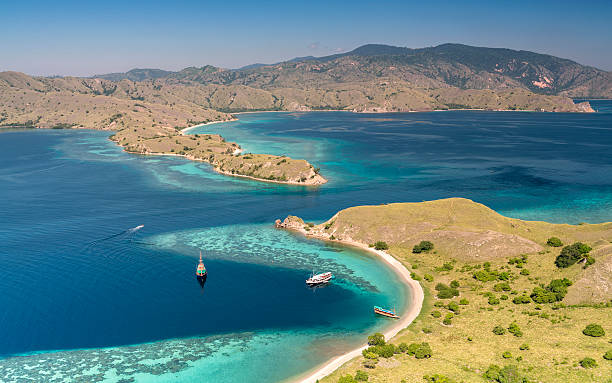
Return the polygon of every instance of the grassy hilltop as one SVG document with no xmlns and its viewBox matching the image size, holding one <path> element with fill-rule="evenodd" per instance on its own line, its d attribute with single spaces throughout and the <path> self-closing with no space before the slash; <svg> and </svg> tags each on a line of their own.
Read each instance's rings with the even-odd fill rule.
<svg viewBox="0 0 612 383">
<path fill-rule="evenodd" d="M 372 382 L 611 382 L 612 362 L 603 356 L 612 357 L 612 324 L 612 223 L 571 225 L 526 221 L 504 217 L 483 205 L 465 199 L 454 198 L 436 201 L 353 207 L 341 211 L 325 223 L 311 227 L 295 216 L 285 220 L 285 226 L 299 230 L 312 237 L 329 240 L 353 241 L 384 249 L 404 264 L 421 283 L 427 295 L 421 314 L 410 326 L 390 342 L 396 346 L 374 349 L 377 353 L 354 359 L 321 382 L 351 382 L 358 370 L 365 372 Z M 568 267 L 560 268 L 555 263 L 565 246 L 581 241 L 593 249 Z M 429 344 L 432 352 L 419 359 L 405 350 L 408 344 Z M 583 332 L 589 323 L 603 326 L 604 336 L 587 336 Z M 597 366 L 592 368 L 590 360 L 584 358 L 592 358 Z"/>
</svg>

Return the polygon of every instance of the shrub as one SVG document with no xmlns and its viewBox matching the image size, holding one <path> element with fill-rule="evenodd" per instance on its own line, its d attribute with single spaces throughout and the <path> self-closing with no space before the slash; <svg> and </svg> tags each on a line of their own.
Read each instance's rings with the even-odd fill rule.
<svg viewBox="0 0 612 383">
<path fill-rule="evenodd" d="M 594 359 L 589 357 L 586 357 L 580 361 L 580 365 L 584 368 L 594 368 L 598 366 L 595 360 Z"/>
<path fill-rule="evenodd" d="M 509 283 L 505 282 L 501 282 L 494 285 L 493 290 L 498 292 L 503 291 L 510 291 L 511 289 Z"/>
<path fill-rule="evenodd" d="M 421 343 L 413 343 L 409 345 L 407 353 L 410 355 L 414 355 L 417 359 L 431 358 L 432 352 L 431 348 L 429 344 L 425 342 Z"/>
<path fill-rule="evenodd" d="M 607 351 L 603 356 L 604 359 L 607 360 L 612 360 L 612 349 L 611 349 Z"/>
<path fill-rule="evenodd" d="M 501 326 L 498 325 L 494 327 L 492 331 L 495 335 L 504 335 L 506 333 L 506 329 Z"/>
<path fill-rule="evenodd" d="M 565 246 L 555 260 L 555 265 L 559 268 L 566 268 L 572 265 L 582 259 L 586 257 L 589 252 L 591 251 L 591 247 L 587 245 L 580 242 L 577 242 L 569 246 Z"/>
<path fill-rule="evenodd" d="M 519 295 L 521 296 L 517 296 L 513 299 L 513 303 L 516 304 L 527 304 L 531 302 L 531 300 L 529 296 L 525 295 Z"/>
<path fill-rule="evenodd" d="M 534 302 L 539 303 L 553 303 L 562 300 L 567 293 L 567 287 L 571 286 L 572 282 L 566 278 L 561 279 L 556 279 L 551 281 L 545 288 L 541 287 L 535 287 L 532 292 L 530 296 Z"/>
<path fill-rule="evenodd" d="M 585 263 L 583 267 L 585 269 L 589 266 L 595 263 L 595 259 L 592 257 L 587 255 Z"/>
<path fill-rule="evenodd" d="M 435 268 L 435 271 L 440 272 L 446 271 L 450 271 L 454 269 L 454 265 L 450 262 L 446 262 L 440 267 Z"/>
<path fill-rule="evenodd" d="M 501 302 L 500 301 L 497 297 L 493 296 L 489 296 L 488 301 L 489 304 L 492 305 L 497 305 Z"/>
<path fill-rule="evenodd" d="M 448 286 L 441 283 L 438 283 L 435 287 L 435 288 L 438 292 L 437 297 L 440 299 L 451 299 L 456 296 L 459 296 L 459 292 L 456 288 L 452 288 Z"/>
<path fill-rule="evenodd" d="M 362 351 L 362 355 L 367 359 L 378 359 L 378 354 L 375 353 L 367 350 L 368 349 L 366 349 Z"/>
<path fill-rule="evenodd" d="M 385 345 L 385 339 L 383 334 L 379 333 L 376 333 L 368 337 L 368 345 L 373 346 L 378 346 Z"/>
<path fill-rule="evenodd" d="M 423 278 L 427 281 L 429 282 L 433 282 L 434 278 L 432 275 L 428 274 L 424 274 Z"/>
<path fill-rule="evenodd" d="M 466 298 L 462 298 L 459 302 L 460 305 L 468 305 L 469 303 L 469 302 Z"/>
<path fill-rule="evenodd" d="M 432 242 L 428 241 L 421 241 L 420 243 L 414 246 L 412 252 L 414 253 L 418 253 L 427 252 L 433 249 L 434 248 L 434 244 Z"/>
<path fill-rule="evenodd" d="M 432 314 L 432 317 L 436 318 L 440 318 L 441 316 L 441 312 L 437 310 L 433 311 L 432 310 L 431 316 Z"/>
<path fill-rule="evenodd" d="M 355 376 L 355 381 L 368 381 L 368 375 L 366 372 L 359 370 L 357 370 Z"/>
<path fill-rule="evenodd" d="M 459 305 L 455 302 L 451 301 L 451 303 L 450 301 L 447 307 L 448 309 L 449 310 L 457 314 L 458 312 L 459 314 Z"/>
<path fill-rule="evenodd" d="M 496 280 L 498 278 L 498 274 L 485 269 L 486 270 L 480 270 L 476 271 L 473 275 L 473 278 L 481 282 L 485 282 L 492 281 Z"/>
<path fill-rule="evenodd" d="M 530 273 L 528 269 L 523 269 L 520 271 L 520 275 L 526 276 L 530 275 Z"/>
<path fill-rule="evenodd" d="M 563 246 L 563 244 L 561 240 L 559 238 L 555 237 L 550 237 L 547 241 L 547 245 L 553 247 L 559 247 Z"/>
<path fill-rule="evenodd" d="M 491 365 L 487 370 L 484 375 L 487 380 L 500 383 L 526 383 L 529 381 L 520 374 L 517 367 L 513 365 L 509 365 L 502 368 L 496 365 Z"/>
<path fill-rule="evenodd" d="M 432 329 L 427 327 L 423 327 L 425 328 L 422 328 L 423 333 L 428 334 L 432 333 Z"/>
<path fill-rule="evenodd" d="M 522 337 L 523 335 L 523 334 L 520 328 L 516 322 L 512 322 L 509 327 L 508 330 L 508 332 L 512 334 L 516 337 Z"/>
<path fill-rule="evenodd" d="M 453 316 L 449 316 L 447 315 L 442 322 L 444 325 L 449 326 L 452 324 L 452 320 Z"/>
<path fill-rule="evenodd" d="M 347 376 L 341 376 L 338 381 L 338 383 L 355 383 L 355 382 L 354 378 L 350 375 L 345 375 Z"/>
<path fill-rule="evenodd" d="M 501 300 L 507 300 L 509 298 L 508 295 L 504 294 L 503 293 L 500 297 Z"/>
<path fill-rule="evenodd" d="M 448 377 L 443 375 L 435 374 L 433 375 L 425 375 L 423 378 L 426 383 L 454 383 L 457 382 Z"/>
<path fill-rule="evenodd" d="M 512 358 L 512 355 L 510 351 L 506 351 L 502 353 L 502 356 L 504 359 L 508 359 Z"/>
<path fill-rule="evenodd" d="M 453 288 L 458 288 L 460 285 L 458 281 L 454 280 L 450 282 L 450 287 Z"/>
<path fill-rule="evenodd" d="M 529 350 L 530 348 L 528 344 L 524 343 L 518 347 L 520 348 L 518 349 L 523 350 Z"/>
<path fill-rule="evenodd" d="M 583 334 L 588 336 L 595 337 L 601 337 L 605 335 L 605 332 L 601 326 L 597 324 L 589 324 L 582 330 Z"/>
<path fill-rule="evenodd" d="M 374 248 L 377 250 L 388 250 L 389 248 L 388 244 L 386 242 L 382 241 L 378 241 L 374 244 Z"/>
</svg>

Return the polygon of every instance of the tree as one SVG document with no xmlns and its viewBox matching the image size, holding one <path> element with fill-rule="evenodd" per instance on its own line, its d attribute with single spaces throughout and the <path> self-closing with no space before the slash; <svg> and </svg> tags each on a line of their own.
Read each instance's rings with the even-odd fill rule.
<svg viewBox="0 0 612 383">
<path fill-rule="evenodd" d="M 559 238 L 555 237 L 550 237 L 547 241 L 547 245 L 553 247 L 559 247 L 563 246 L 563 243 Z"/>
<path fill-rule="evenodd" d="M 509 327 L 508 330 L 508 332 L 512 334 L 516 337 L 522 337 L 523 334 L 520 328 L 516 322 L 512 322 Z"/>
<path fill-rule="evenodd" d="M 421 241 L 421 242 L 413 247 L 413 253 L 418 253 L 427 252 L 433 249 L 434 248 L 434 244 L 432 242 L 428 241 Z"/>
<path fill-rule="evenodd" d="M 612 349 L 611 349 L 607 351 L 603 356 L 604 359 L 607 360 L 612 360 Z"/>
<path fill-rule="evenodd" d="M 506 329 L 501 326 L 498 325 L 494 327 L 492 331 L 495 335 L 504 335 L 506 333 Z"/>
<path fill-rule="evenodd" d="M 555 261 L 555 265 L 559 268 L 566 268 L 587 257 L 588 257 L 588 253 L 593 249 L 589 246 L 580 242 L 577 242 L 569 246 L 565 246 L 557 257 Z"/>
<path fill-rule="evenodd" d="M 605 332 L 603 328 L 598 324 L 589 324 L 582 330 L 583 334 L 588 336 L 595 337 L 601 337 L 605 335 Z"/>
<path fill-rule="evenodd" d="M 378 346 L 385 345 L 385 339 L 383 334 L 379 333 L 376 333 L 368 337 L 368 345 L 373 346 Z"/>
<path fill-rule="evenodd" d="M 388 250 L 389 248 L 388 244 L 386 242 L 382 241 L 378 241 L 374 244 L 374 248 L 377 250 Z"/>
<path fill-rule="evenodd" d="M 525 295 L 519 295 L 521 296 L 517 296 L 513 299 L 513 303 L 516 304 L 527 304 L 531 302 L 531 300 L 529 296 Z"/>
<path fill-rule="evenodd" d="M 500 383 L 526 383 L 529 381 L 520 374 L 517 367 L 513 365 L 509 365 L 502 368 L 496 365 L 490 365 L 484 375 L 485 378 L 490 381 Z"/>
</svg>

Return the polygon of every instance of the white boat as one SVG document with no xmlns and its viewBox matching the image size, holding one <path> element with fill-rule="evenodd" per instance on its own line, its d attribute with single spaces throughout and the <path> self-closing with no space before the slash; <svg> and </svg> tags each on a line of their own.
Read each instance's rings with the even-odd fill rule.
<svg viewBox="0 0 612 383">
<path fill-rule="evenodd" d="M 309 278 L 306 280 L 306 284 L 310 285 L 308 286 L 313 286 L 321 284 L 327 283 L 333 278 L 333 274 L 330 272 L 326 272 L 324 273 L 318 274 L 314 275 L 314 274 Z"/>
</svg>

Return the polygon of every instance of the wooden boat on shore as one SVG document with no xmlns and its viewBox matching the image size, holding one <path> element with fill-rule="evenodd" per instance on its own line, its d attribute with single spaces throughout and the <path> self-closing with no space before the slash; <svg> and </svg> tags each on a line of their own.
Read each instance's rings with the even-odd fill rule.
<svg viewBox="0 0 612 383">
<path fill-rule="evenodd" d="M 327 283 L 332 279 L 333 275 L 331 272 L 326 272 L 324 273 L 311 275 L 311 277 L 306 280 L 306 284 L 310 286 L 315 286 Z"/>
<path fill-rule="evenodd" d="M 384 309 L 378 306 L 374 306 L 374 313 L 380 315 L 385 316 L 391 318 L 397 319 L 401 318 L 397 315 L 396 316 L 395 310 L 391 311 L 391 310 Z"/>
</svg>

